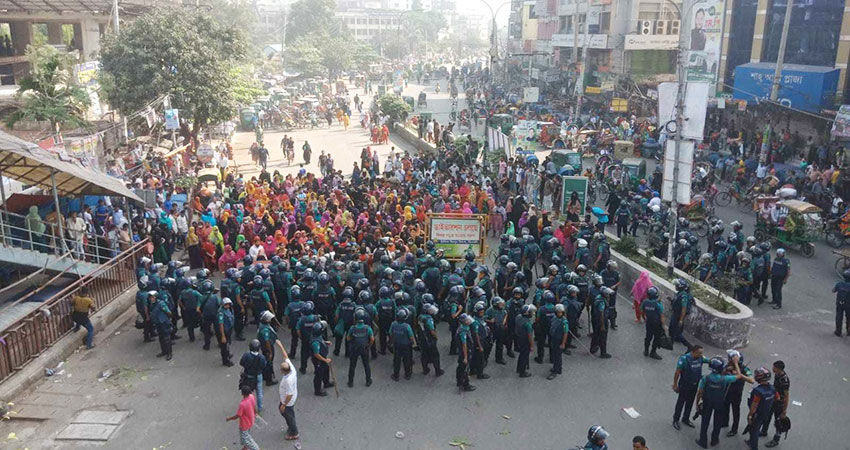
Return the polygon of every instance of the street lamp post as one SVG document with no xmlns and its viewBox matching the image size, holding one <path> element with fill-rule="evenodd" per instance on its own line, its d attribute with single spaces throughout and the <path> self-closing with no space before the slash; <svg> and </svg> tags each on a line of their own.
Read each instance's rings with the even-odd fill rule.
<svg viewBox="0 0 850 450">
<path fill-rule="evenodd" d="M 400 42 L 400 29 L 403 16 L 409 13 L 418 12 L 422 12 L 424 9 L 418 9 L 403 11 L 397 15 L 396 20 L 397 18 L 397 42 L 401 43 Z M 401 59 L 401 47 L 397 51 L 396 59 Z"/>
<path fill-rule="evenodd" d="M 512 3 L 511 1 L 506 2 L 501 4 L 494 10 L 492 6 L 485 0 L 479 0 L 488 8 L 491 13 L 492 20 L 491 25 L 490 43 L 491 43 L 489 62 L 490 77 L 493 78 L 493 69 L 494 63 L 498 58 L 497 32 L 498 28 L 497 26 L 496 17 L 501 8 Z"/>
</svg>

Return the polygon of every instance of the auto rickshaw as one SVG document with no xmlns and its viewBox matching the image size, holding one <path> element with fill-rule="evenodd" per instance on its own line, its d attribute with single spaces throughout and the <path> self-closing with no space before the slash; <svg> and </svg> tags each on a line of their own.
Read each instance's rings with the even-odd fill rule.
<svg viewBox="0 0 850 450">
<path fill-rule="evenodd" d="M 197 178 L 202 187 L 205 187 L 213 192 L 215 192 L 218 184 L 221 180 L 221 171 L 217 168 L 207 168 L 199 170 Z"/>
<path fill-rule="evenodd" d="M 423 108 L 427 107 L 427 94 L 423 91 L 424 92 L 420 92 L 419 97 L 418 95 L 417 107 Z"/>
<path fill-rule="evenodd" d="M 616 140 L 614 143 L 614 159 L 619 160 L 623 160 L 634 156 L 634 143 L 630 141 L 624 140 Z"/>
<path fill-rule="evenodd" d="M 635 158 L 624 158 L 621 164 L 624 171 L 628 172 L 630 180 L 631 189 L 636 190 L 641 179 L 646 179 L 646 160 Z"/>
<path fill-rule="evenodd" d="M 582 154 L 579 152 L 571 150 L 553 150 L 550 156 L 557 169 L 567 166 L 571 166 L 574 173 L 581 173 L 582 169 Z"/>
<path fill-rule="evenodd" d="M 409 105 L 411 109 L 414 109 L 414 98 L 410 96 L 403 96 L 402 99 L 403 99 L 405 103 Z"/>
<path fill-rule="evenodd" d="M 778 200 L 778 197 L 770 197 L 778 201 L 762 201 L 758 211 L 754 236 L 759 241 L 771 240 L 780 243 L 786 247 L 800 247 L 801 252 L 807 257 L 812 257 L 815 252 L 814 242 L 821 239 L 823 227 L 820 208 L 809 203 L 798 200 Z"/>
<path fill-rule="evenodd" d="M 691 202 L 687 204 L 680 204 L 677 216 L 686 218 L 690 223 L 690 229 L 694 231 L 698 236 L 703 237 L 707 236 L 714 220 L 714 210 L 707 199 L 702 195 L 695 195 L 691 198 Z"/>
</svg>

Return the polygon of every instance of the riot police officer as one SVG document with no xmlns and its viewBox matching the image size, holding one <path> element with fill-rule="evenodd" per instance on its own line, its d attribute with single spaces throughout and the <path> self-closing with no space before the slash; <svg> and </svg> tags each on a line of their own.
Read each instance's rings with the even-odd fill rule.
<svg viewBox="0 0 850 450">
<path fill-rule="evenodd" d="M 356 323 L 346 330 L 345 338 L 347 345 L 350 360 L 348 376 L 348 386 L 353 387 L 354 374 L 359 357 L 362 361 L 365 373 L 367 387 L 372 384 L 371 372 L 369 356 L 369 349 L 374 342 L 374 333 L 371 327 L 365 323 L 369 316 L 364 308 L 358 306 L 354 311 L 354 316 Z"/>
<path fill-rule="evenodd" d="M 747 441 L 750 450 L 757 450 L 759 437 L 764 424 L 769 423 L 778 395 L 773 385 L 770 384 L 771 376 L 771 372 L 763 367 L 756 370 L 754 375 L 755 381 L 758 385 L 752 391 L 748 402 L 750 406 L 748 417 L 748 428 L 750 435 Z"/>
<path fill-rule="evenodd" d="M 842 325 L 846 318 L 847 335 L 850 335 L 850 269 L 843 271 L 843 281 L 836 283 L 832 291 L 836 294 L 835 336 L 842 337 Z"/>
<path fill-rule="evenodd" d="M 260 324 L 257 333 L 257 338 L 261 344 L 261 351 L 267 362 L 266 366 L 263 370 L 263 377 L 267 386 L 275 385 L 277 382 L 274 375 L 274 368 L 275 346 L 280 346 L 282 350 L 282 345 L 278 339 L 277 333 L 271 325 L 274 315 L 269 311 L 264 311 L 260 316 L 259 320 Z"/>
<path fill-rule="evenodd" d="M 506 324 L 507 311 L 505 309 L 505 301 L 500 297 L 494 297 L 492 301 L 492 306 L 485 311 L 485 321 L 490 329 L 490 333 L 493 338 L 495 349 L 495 362 L 501 365 L 505 365 L 503 354 L 504 348 L 507 341 Z"/>
<path fill-rule="evenodd" d="M 652 285 L 647 291 L 647 297 L 641 304 L 640 308 L 646 318 L 645 326 L 646 330 L 644 345 L 644 356 L 661 361 L 661 356 L 657 354 L 657 349 L 659 345 L 659 340 L 664 334 L 664 324 L 663 305 L 658 296 L 658 289 Z"/>
<path fill-rule="evenodd" d="M 245 310 L 242 297 L 242 288 L 238 281 L 241 276 L 241 272 L 234 268 L 228 268 L 225 273 L 225 277 L 220 284 L 220 291 L 222 297 L 230 298 L 232 302 L 232 309 L 234 316 L 234 328 L 236 336 L 236 340 L 240 341 L 244 341 L 243 332 L 245 321 Z"/>
<path fill-rule="evenodd" d="M 150 318 L 157 332 L 161 350 L 157 357 L 161 357 L 165 356 L 168 361 L 172 360 L 171 321 L 171 317 L 172 313 L 165 299 L 157 299 L 157 291 L 148 291 L 148 299 L 150 303 Z"/>
<path fill-rule="evenodd" d="M 283 315 L 286 319 L 291 332 L 291 345 L 290 349 L 293 355 L 297 354 L 299 337 L 297 325 L 303 313 L 304 305 L 305 304 L 302 299 L 300 286 L 295 285 L 290 288 L 289 297 L 290 300 L 286 307 Z M 302 346 L 307 346 L 307 341 L 302 342 Z"/>
<path fill-rule="evenodd" d="M 514 327 L 514 336 L 518 354 L 516 371 L 521 378 L 532 376 L 529 372 L 529 361 L 530 353 L 534 350 L 533 329 L 534 315 L 537 309 L 532 305 L 522 305 L 521 314 L 516 317 Z"/>
<path fill-rule="evenodd" d="M 303 313 L 296 326 L 298 330 L 299 336 L 303 343 L 306 343 L 309 339 L 312 345 L 312 335 L 313 324 L 320 322 L 320 317 L 314 313 L 314 305 L 312 301 L 305 301 L 303 309 Z M 305 345 L 302 345 L 300 368 L 300 373 L 305 374 L 308 360 L 311 354 L 311 348 Z"/>
<path fill-rule="evenodd" d="M 607 333 L 608 335 L 607 320 L 608 300 L 614 294 L 613 290 L 607 287 L 602 287 L 591 305 L 591 320 L 593 332 L 590 349 L 590 353 L 595 353 L 597 349 L 600 351 L 599 357 L 603 359 L 611 358 L 607 351 Z"/>
<path fill-rule="evenodd" d="M 355 315 L 356 309 L 356 305 L 353 300 L 354 292 L 350 286 L 343 289 L 343 296 L 342 300 L 337 307 L 334 316 L 334 320 L 336 324 L 334 331 L 336 337 L 335 342 L 334 355 L 338 357 L 343 338 L 356 320 Z M 346 340 L 345 352 L 345 356 L 349 357 L 349 340 Z M 363 313 L 367 314 L 364 308 Z"/>
<path fill-rule="evenodd" d="M 258 318 L 265 311 L 271 311 L 274 315 L 274 310 L 272 305 L 272 301 L 263 285 L 263 279 L 261 275 L 256 275 L 253 280 L 252 287 L 248 295 L 251 301 L 252 309 L 255 318 Z"/>
<path fill-rule="evenodd" d="M 379 290 L 379 299 L 376 303 L 376 307 L 378 311 L 378 337 L 379 353 L 385 356 L 387 348 L 387 342 L 389 338 L 389 331 L 396 313 L 396 305 L 393 298 L 393 293 L 391 288 L 387 286 L 382 286 Z"/>
<path fill-rule="evenodd" d="M 782 305 L 782 290 L 791 274 L 791 266 L 790 261 L 785 255 L 785 248 L 780 248 L 776 250 L 776 256 L 771 267 L 770 273 L 771 281 L 771 292 L 773 308 L 776 309 L 781 309 Z"/>
<path fill-rule="evenodd" d="M 490 345 L 490 331 L 484 319 L 486 304 L 484 301 L 478 301 L 473 307 L 473 321 L 470 325 L 472 340 L 472 357 L 470 374 L 475 375 L 480 379 L 487 379 L 491 377 L 484 372 L 489 354 Z"/>
<path fill-rule="evenodd" d="M 202 317 L 202 329 L 204 337 L 204 350 L 210 350 L 211 339 L 215 332 L 214 330 L 218 311 L 221 306 L 221 301 L 215 293 L 217 291 L 214 287 L 213 281 L 208 279 L 203 281 L 200 288 L 200 292 L 202 296 L 200 303 L 200 309 Z"/>
<path fill-rule="evenodd" d="M 709 366 L 711 373 L 702 377 L 698 385 L 697 400 L 697 407 L 702 417 L 699 437 L 696 441 L 697 446 L 708 449 L 707 438 L 708 427 L 713 415 L 714 426 L 712 431 L 710 445 L 715 447 L 719 442 L 719 434 L 724 413 L 725 395 L 729 386 L 737 380 L 744 378 L 738 366 L 738 356 L 732 357 L 735 375 L 722 375 L 726 365 L 722 358 L 717 357 L 710 359 Z"/>
<path fill-rule="evenodd" d="M 553 366 L 547 379 L 552 380 L 558 375 L 562 373 L 562 357 L 563 353 L 566 349 L 567 337 L 569 333 L 569 326 L 567 318 L 565 317 L 566 307 L 562 304 L 557 304 L 554 308 L 555 316 L 550 321 L 548 333 L 549 337 L 550 355 L 550 360 Z"/>
<path fill-rule="evenodd" d="M 187 287 L 180 293 L 179 300 L 183 314 L 183 325 L 187 330 L 190 342 L 195 342 L 195 328 L 198 327 L 201 314 L 200 309 L 202 296 L 197 290 L 197 283 L 195 279 L 191 278 Z"/>
<path fill-rule="evenodd" d="M 220 352 L 223 366 L 229 367 L 234 365 L 231 359 L 233 355 L 230 351 L 231 339 L 235 321 L 234 314 L 232 310 L 233 301 L 226 297 L 222 299 L 222 304 L 216 316 L 216 335 L 219 342 Z"/>
<path fill-rule="evenodd" d="M 582 449 L 589 450 L 608 450 L 608 447 L 605 441 L 610 434 L 600 426 L 597 425 L 590 428 L 588 432 L 588 440 Z"/>
<path fill-rule="evenodd" d="M 415 342 L 414 334 L 411 326 L 406 322 L 408 318 L 408 310 L 405 308 L 399 308 L 396 314 L 396 320 L 391 324 L 389 332 L 393 351 L 393 370 L 392 379 L 398 382 L 401 365 L 404 364 L 405 379 L 409 380 L 412 373 L 412 348 Z"/>
<path fill-rule="evenodd" d="M 553 292 L 549 290 L 544 290 L 541 297 L 542 303 L 537 312 L 535 332 L 537 343 L 537 353 L 535 360 L 538 364 L 542 364 L 549 336 L 550 324 L 555 315 L 555 296 Z"/>
<path fill-rule="evenodd" d="M 614 292 L 609 301 L 609 306 L 608 316 L 611 329 L 616 330 L 617 326 L 616 320 L 617 316 L 616 304 L 618 288 L 621 282 L 618 270 L 618 265 L 616 261 L 608 261 L 605 267 L 601 272 L 600 275 L 603 281 L 603 285 L 611 288 Z"/>
<path fill-rule="evenodd" d="M 329 347 L 332 343 L 324 340 L 323 334 L 324 328 L 322 322 L 317 320 L 312 324 L 310 329 L 312 336 L 310 346 L 314 368 L 314 377 L 313 382 L 314 390 L 314 394 L 318 396 L 324 396 L 328 395 L 324 388 L 333 387 L 334 385 L 330 380 L 330 368 L 329 364 L 333 361 L 328 357 Z"/>
<path fill-rule="evenodd" d="M 671 321 L 669 329 L 671 339 L 675 342 L 679 342 L 689 348 L 690 344 L 683 334 L 685 320 L 692 307 L 693 299 L 689 291 L 689 285 L 687 281 L 681 278 L 677 278 L 673 282 L 677 292 L 675 297 L 672 301 Z"/>
<path fill-rule="evenodd" d="M 688 352 L 679 357 L 674 377 L 673 389 L 678 395 L 675 407 L 672 425 L 676 430 L 680 429 L 679 421 L 681 417 L 683 423 L 688 426 L 694 428 L 694 426 L 690 421 L 689 417 L 698 388 L 699 381 L 702 377 L 702 365 L 711 362 L 703 356 L 703 347 L 694 344 Z"/>
<path fill-rule="evenodd" d="M 436 376 L 440 376 L 445 372 L 441 369 L 440 362 L 440 356 L 437 344 L 437 334 L 435 326 L 434 317 L 438 312 L 438 308 L 434 305 L 430 303 L 425 303 L 422 308 L 422 313 L 419 317 L 419 344 L 421 352 L 421 361 L 423 369 L 423 374 L 428 375 L 430 371 L 429 365 L 433 364 Z"/>
<path fill-rule="evenodd" d="M 463 391 L 469 392 L 475 390 L 475 386 L 471 385 L 469 381 L 470 346 L 472 345 L 470 326 L 473 321 L 472 317 L 462 312 L 458 319 L 460 324 L 457 329 L 458 361 L 458 366 L 456 370 L 456 384 Z"/>
<path fill-rule="evenodd" d="M 244 353 L 240 359 L 240 365 L 242 368 L 239 381 L 239 386 L 247 385 L 256 393 L 257 405 L 258 411 L 262 412 L 263 408 L 262 402 L 263 398 L 262 385 L 261 387 L 262 375 L 268 363 L 264 356 L 261 353 L 261 342 L 257 339 L 252 339 L 249 345 L 249 351 Z"/>
</svg>

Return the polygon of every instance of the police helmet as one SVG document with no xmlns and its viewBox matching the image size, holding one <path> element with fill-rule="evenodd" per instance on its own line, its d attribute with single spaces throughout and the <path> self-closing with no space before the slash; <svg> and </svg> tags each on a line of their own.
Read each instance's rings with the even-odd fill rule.
<svg viewBox="0 0 850 450">
<path fill-rule="evenodd" d="M 509 236 L 506 234 L 502 234 L 500 237 L 500 242 L 504 244 L 509 242 Z"/>
<path fill-rule="evenodd" d="M 660 212 L 660 208 L 661 209 L 659 205 L 652 205 L 648 208 L 654 213 L 656 213 Z"/>
<path fill-rule="evenodd" d="M 769 382 L 771 378 L 771 373 L 767 368 L 761 367 L 755 371 L 754 376 L 756 382 L 760 383 L 765 382 Z"/>
<path fill-rule="evenodd" d="M 257 339 L 252 339 L 249 344 L 249 351 L 254 352 L 258 352 L 260 351 L 260 347 L 261 345 L 259 340 Z"/>
<path fill-rule="evenodd" d="M 149 279 L 147 275 L 140 277 L 140 278 L 137 283 L 139 289 L 143 290 L 147 288 L 149 283 Z"/>
<path fill-rule="evenodd" d="M 323 328 L 321 321 L 317 322 L 315 322 L 312 326 L 312 330 L 313 336 L 319 336 L 322 334 Z"/>
<path fill-rule="evenodd" d="M 515 284 L 524 284 L 526 280 L 526 277 L 524 273 L 520 271 L 521 272 L 517 272 L 514 276 L 514 280 Z"/>
<path fill-rule="evenodd" d="M 682 247 L 686 247 L 688 245 L 688 241 L 687 240 L 683 238 L 678 240 L 678 245 Z"/>
<path fill-rule="evenodd" d="M 560 242 L 557 238 L 553 237 L 546 242 L 553 248 L 557 248 L 560 244 Z"/>
<path fill-rule="evenodd" d="M 225 272 L 226 277 L 229 279 L 235 279 L 235 274 L 237 270 L 234 268 L 228 268 Z"/>
<path fill-rule="evenodd" d="M 303 279 L 306 281 L 312 281 L 314 277 L 314 273 L 313 269 L 309 268 L 308 268 L 304 271 L 303 275 Z"/>
<path fill-rule="evenodd" d="M 445 271 L 450 269 L 450 265 L 449 261 L 445 260 L 446 259 L 442 259 L 439 261 L 440 269 Z"/>
<path fill-rule="evenodd" d="M 576 295 L 580 292 L 580 290 L 577 286 L 573 285 L 569 285 L 567 288 L 567 291 L 569 294 Z"/>
<path fill-rule="evenodd" d="M 650 286 L 647 290 L 647 297 L 650 299 L 657 299 L 659 294 L 658 288 L 654 286 Z"/>
<path fill-rule="evenodd" d="M 260 285 L 262 284 L 263 280 L 262 276 L 258 275 L 255 275 L 253 279 L 253 283 L 256 285 Z M 256 286 L 258 287 L 260 286 Z"/>
<path fill-rule="evenodd" d="M 554 310 L 557 313 L 564 313 L 565 311 L 565 307 L 564 305 L 559 303 L 555 305 Z"/>
<path fill-rule="evenodd" d="M 772 247 L 770 242 L 768 241 L 766 241 L 759 244 L 763 252 L 768 252 L 770 251 Z"/>
<path fill-rule="evenodd" d="M 368 318 L 368 314 L 365 308 L 361 307 L 356 307 L 354 313 L 355 320 L 359 322 L 363 322 Z"/>
<path fill-rule="evenodd" d="M 399 308 L 396 314 L 396 319 L 400 321 L 404 321 L 406 320 L 408 316 L 408 312 L 406 308 Z"/>
<path fill-rule="evenodd" d="M 475 256 L 474 253 L 470 252 L 466 252 L 465 255 L 465 260 L 470 262 L 475 260 Z"/>
<path fill-rule="evenodd" d="M 529 316 L 532 315 L 532 308 L 534 308 L 534 306 L 530 304 L 524 304 L 521 308 L 521 314 L 525 316 Z"/>
<path fill-rule="evenodd" d="M 542 232 L 543 235 L 551 235 L 552 233 L 552 227 L 550 226 L 545 226 L 547 227 L 543 227 Z"/>
<path fill-rule="evenodd" d="M 404 293 L 403 291 L 395 291 L 393 295 L 393 298 L 396 300 L 397 304 L 400 304 L 403 299 Z"/>
<path fill-rule="evenodd" d="M 614 294 L 615 291 L 609 287 L 605 286 L 601 288 L 601 293 L 606 296 L 610 296 Z"/>
<path fill-rule="evenodd" d="M 435 243 L 432 241 L 430 240 L 426 242 L 426 248 L 429 250 L 433 250 L 435 247 Z"/>
<path fill-rule="evenodd" d="M 553 275 L 555 275 L 558 273 L 559 269 L 557 265 L 553 264 L 550 264 L 548 268 L 548 272 Z"/>
<path fill-rule="evenodd" d="M 364 303 L 368 303 L 372 301 L 372 296 L 371 292 L 367 290 L 362 290 L 358 295 L 359 302 L 360 301 Z"/>
<path fill-rule="evenodd" d="M 433 316 L 439 312 L 439 310 L 436 305 L 430 304 L 425 304 L 427 305 L 423 306 L 423 311 L 428 314 Z"/>
<path fill-rule="evenodd" d="M 576 268 L 576 272 L 579 273 L 587 272 L 587 267 L 583 264 L 579 264 Z"/>
<path fill-rule="evenodd" d="M 673 280 L 673 283 L 677 291 L 682 291 L 687 289 L 688 285 L 687 281 L 681 278 L 677 278 Z"/>
<path fill-rule="evenodd" d="M 562 261 L 561 257 L 557 255 L 553 255 L 551 258 L 552 263 L 558 265 L 556 264 L 560 264 Z"/>
<path fill-rule="evenodd" d="M 426 293 L 422 295 L 421 299 L 422 303 L 429 303 L 434 304 L 435 300 L 433 295 L 429 293 Z"/>
<path fill-rule="evenodd" d="M 525 291 L 520 287 L 514 287 L 512 291 L 512 296 L 516 298 L 519 294 L 519 296 L 523 296 L 525 295 Z"/>
<path fill-rule="evenodd" d="M 518 265 L 514 262 L 512 261 L 507 263 L 506 268 L 510 271 L 515 271 L 518 269 Z"/>
<path fill-rule="evenodd" d="M 717 240 L 715 243 L 715 245 L 718 249 L 723 250 L 727 248 L 727 242 L 723 240 Z"/>
<path fill-rule="evenodd" d="M 388 298 L 393 295 L 392 294 L 392 290 L 390 287 L 386 286 L 382 286 L 379 290 L 379 297 L 382 298 Z"/>
<path fill-rule="evenodd" d="M 691 245 L 695 245 L 699 243 L 699 239 L 698 237 L 694 235 L 690 235 L 688 238 L 688 240 Z"/>
<path fill-rule="evenodd" d="M 730 224 L 733 228 L 733 229 L 737 231 L 738 229 L 742 228 L 742 225 L 740 221 L 736 220 L 734 222 L 733 220 Z"/>
<path fill-rule="evenodd" d="M 349 263 L 349 270 L 354 273 L 356 273 L 360 271 L 360 266 L 359 262 L 355 261 L 353 261 Z"/>
<path fill-rule="evenodd" d="M 609 270 L 616 271 L 618 268 L 618 264 L 617 262 L 612 260 L 607 263 L 607 267 Z"/>
<path fill-rule="evenodd" d="M 603 281 L 602 277 L 601 276 L 597 274 L 592 276 L 592 282 L 594 286 L 598 286 L 602 285 Z"/>
<path fill-rule="evenodd" d="M 369 288 L 369 283 L 368 279 L 364 278 L 362 278 L 357 281 L 355 286 L 357 290 L 361 291 Z"/>
<path fill-rule="evenodd" d="M 478 286 L 474 286 L 470 291 L 470 297 L 474 299 L 486 295 L 486 293 L 482 288 Z"/>
<path fill-rule="evenodd" d="M 505 266 L 506 265 L 510 262 L 510 258 L 506 255 L 500 255 L 498 261 L 501 266 Z"/>
<path fill-rule="evenodd" d="M 783 257 L 785 254 L 785 249 L 783 248 L 778 248 L 776 251 L 776 256 L 779 257 Z"/>
<path fill-rule="evenodd" d="M 271 271 L 268 269 L 263 269 L 260 271 L 260 275 L 265 279 L 266 279 L 271 275 Z"/>
<path fill-rule="evenodd" d="M 354 291 L 352 287 L 351 286 L 347 286 L 343 289 L 342 294 L 342 298 L 347 299 L 352 299 L 354 296 Z"/>
<path fill-rule="evenodd" d="M 763 255 L 763 251 L 761 247 L 757 246 L 755 246 L 750 249 L 750 250 L 754 258 L 755 257 L 759 257 Z"/>
<path fill-rule="evenodd" d="M 719 374 L 723 371 L 726 365 L 722 357 L 713 357 L 709 363 L 709 367 L 712 373 Z"/>
<path fill-rule="evenodd" d="M 209 270 L 205 268 L 203 268 L 199 270 L 196 276 L 199 279 L 203 280 L 209 277 Z"/>
<path fill-rule="evenodd" d="M 609 434 L 602 426 L 596 425 L 590 428 L 588 432 L 588 440 L 594 444 L 598 444 L 598 442 L 605 439 L 609 437 Z"/>
<path fill-rule="evenodd" d="M 505 300 L 500 297 L 497 296 L 492 298 L 492 303 L 494 306 L 500 305 L 504 306 L 505 302 Z"/>
<path fill-rule="evenodd" d="M 206 279 L 208 280 L 204 280 L 201 286 L 201 291 L 205 293 L 209 293 L 214 291 L 215 289 L 214 285 L 212 280 Z"/>
<path fill-rule="evenodd" d="M 476 302 L 473 308 L 474 312 L 478 313 L 484 311 L 486 308 L 486 303 L 483 301 L 479 301 L 477 302 Z"/>
<path fill-rule="evenodd" d="M 394 272 L 397 271 L 401 270 L 401 264 L 399 261 L 395 260 L 391 262 L 389 266 Z"/>
<path fill-rule="evenodd" d="M 222 300 L 222 305 L 232 305 L 232 303 L 233 303 L 231 299 L 227 297 L 224 297 Z"/>
<path fill-rule="evenodd" d="M 581 248 L 586 248 L 588 244 L 586 240 L 584 239 L 578 239 L 578 247 Z"/>
<path fill-rule="evenodd" d="M 274 314 L 270 311 L 265 311 L 260 315 L 260 320 L 265 323 L 269 323 L 274 318 Z"/>
<path fill-rule="evenodd" d="M 329 275 L 325 272 L 324 271 L 319 274 L 318 279 L 319 283 L 320 283 L 324 284 L 329 282 L 331 280 L 330 279 Z"/>
<path fill-rule="evenodd" d="M 424 281 L 420 279 L 416 279 L 414 282 L 414 289 L 419 292 L 424 292 L 427 290 L 427 286 L 425 285 Z"/>
<path fill-rule="evenodd" d="M 244 266 L 248 266 L 252 264 L 253 262 L 253 258 L 249 255 L 245 255 L 247 256 L 243 257 L 243 264 Z"/>
<path fill-rule="evenodd" d="M 844 271 L 842 275 L 845 282 L 850 282 L 850 269 L 848 269 Z"/>
<path fill-rule="evenodd" d="M 290 292 L 290 296 L 292 300 L 299 300 L 302 294 L 301 287 L 297 285 L 295 285 L 291 287 Z"/>
<path fill-rule="evenodd" d="M 305 302 L 304 307 L 304 312 L 309 313 L 313 312 L 315 307 L 314 303 L 311 301 L 309 300 Z"/>
<path fill-rule="evenodd" d="M 416 257 L 420 257 L 420 258 L 424 256 L 425 254 L 423 249 L 421 248 L 417 248 L 416 251 Z"/>
<path fill-rule="evenodd" d="M 461 297 L 464 293 L 464 287 L 460 285 L 455 285 L 450 288 L 449 293 L 450 296 Z"/>
<path fill-rule="evenodd" d="M 756 238 L 753 236 L 748 236 L 746 239 L 746 245 L 749 247 L 754 246 L 756 243 Z"/>
<path fill-rule="evenodd" d="M 271 259 L 271 263 L 275 265 L 279 264 L 281 261 L 281 260 L 280 256 L 276 255 L 273 255 Z"/>
<path fill-rule="evenodd" d="M 383 254 L 380 258 L 380 262 L 385 265 L 387 265 L 391 262 L 390 261 L 389 255 L 385 254 Z"/>
<path fill-rule="evenodd" d="M 402 278 L 405 282 L 409 282 L 414 280 L 414 274 L 412 270 L 406 269 L 402 271 Z"/>
<path fill-rule="evenodd" d="M 535 285 L 537 288 L 542 289 L 546 284 L 549 280 L 548 277 L 542 277 L 535 280 Z"/>
<path fill-rule="evenodd" d="M 556 299 L 555 295 L 552 291 L 548 290 L 545 290 L 542 296 L 542 300 L 546 303 L 554 303 Z"/>
<path fill-rule="evenodd" d="M 465 313 L 463 313 L 458 317 L 459 322 L 463 323 L 463 324 L 467 325 L 471 324 L 473 321 L 473 317 Z"/>
</svg>

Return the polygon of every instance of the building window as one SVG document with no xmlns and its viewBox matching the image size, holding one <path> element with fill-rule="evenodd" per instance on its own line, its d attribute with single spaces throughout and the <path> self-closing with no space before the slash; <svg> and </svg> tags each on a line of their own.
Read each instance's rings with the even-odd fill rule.
<svg viewBox="0 0 850 450">
<path fill-rule="evenodd" d="M 784 62 L 788 64 L 798 64 L 834 67 L 844 11 L 844 1 L 832 0 L 795 0 L 795 7 L 792 12 Z M 767 11 L 764 38 L 764 44 L 761 61 L 766 62 L 776 62 L 784 20 L 786 1 L 771 0 Z"/>
<path fill-rule="evenodd" d="M 601 12 L 599 19 L 599 34 L 608 34 L 610 30 L 611 12 Z"/>
</svg>

